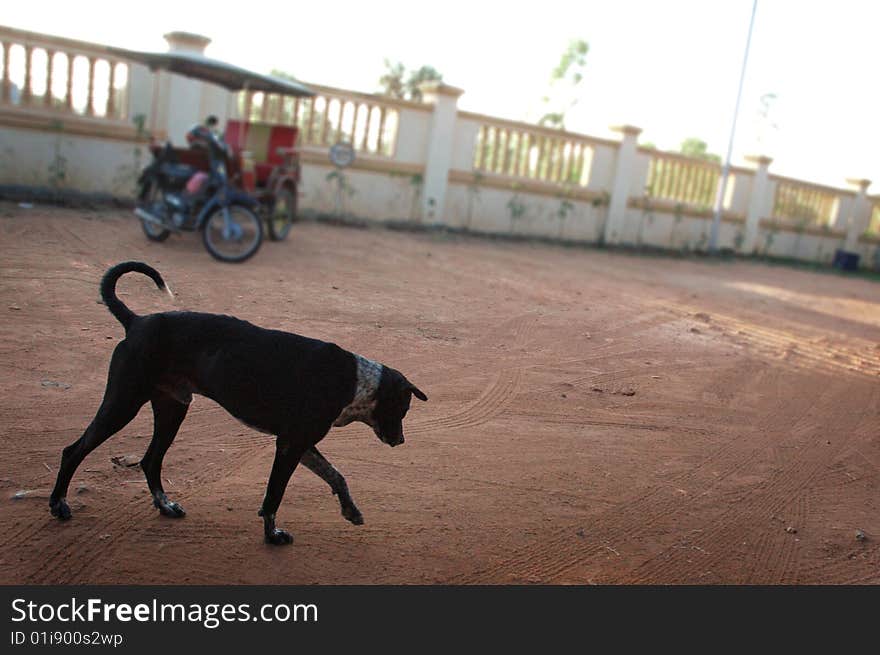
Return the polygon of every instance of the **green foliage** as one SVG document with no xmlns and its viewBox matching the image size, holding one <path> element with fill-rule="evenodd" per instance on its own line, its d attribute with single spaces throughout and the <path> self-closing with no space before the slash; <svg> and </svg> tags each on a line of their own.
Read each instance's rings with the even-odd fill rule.
<svg viewBox="0 0 880 655">
<path fill-rule="evenodd" d="M 684 206 L 681 202 L 675 204 L 674 211 L 675 224 L 679 223 L 683 220 L 683 216 Z"/>
<path fill-rule="evenodd" d="M 774 228 L 767 232 L 765 237 L 764 252 L 765 254 L 769 253 L 778 231 Z"/>
<path fill-rule="evenodd" d="M 506 206 L 510 213 L 512 219 L 517 220 L 521 218 L 524 214 L 526 209 L 525 205 L 522 201 L 518 194 L 515 194 L 508 202 Z"/>
<path fill-rule="evenodd" d="M 775 93 L 765 93 L 759 98 L 760 106 L 757 112 L 756 122 L 757 132 L 756 140 L 760 149 L 767 146 L 768 137 L 772 131 L 778 130 L 779 126 L 772 118 L 772 107 L 778 97 Z"/>
<path fill-rule="evenodd" d="M 578 88 L 583 81 L 586 64 L 586 56 L 589 50 L 589 44 L 584 39 L 575 39 L 570 41 L 563 53 L 558 64 L 552 71 L 550 77 L 550 92 L 541 99 L 545 110 L 538 122 L 541 125 L 565 130 L 565 119 L 567 112 L 577 104 L 579 99 Z"/>
<path fill-rule="evenodd" d="M 289 81 L 298 82 L 297 78 L 292 74 L 283 70 L 279 69 L 272 69 L 271 75 L 280 79 Z"/>
<path fill-rule="evenodd" d="M 567 199 L 561 199 L 560 205 L 555 214 L 557 218 L 564 221 L 568 216 L 575 208 L 575 205 Z"/>
<path fill-rule="evenodd" d="M 379 82 L 383 95 L 403 99 L 405 96 L 405 86 L 404 82 L 405 70 L 405 65 L 401 62 L 391 62 L 387 57 L 384 61 L 384 65 L 386 69 L 385 73 L 380 77 Z"/>
<path fill-rule="evenodd" d="M 511 233 L 515 232 L 515 225 L 525 214 L 526 210 L 526 206 L 520 197 L 518 193 L 515 193 L 508 202 L 506 206 L 510 214 L 511 222 Z"/>
<path fill-rule="evenodd" d="M 417 69 L 410 69 L 408 76 L 403 62 L 392 62 L 386 58 L 384 62 L 386 72 L 378 79 L 382 95 L 418 102 L 422 100 L 422 93 L 419 87 L 422 83 L 430 81 L 442 82 L 442 74 L 433 67 L 428 65 L 423 65 Z"/>
<path fill-rule="evenodd" d="M 555 217 L 559 220 L 559 229 L 558 236 L 562 238 L 567 217 L 575 210 L 575 205 L 569 200 L 565 198 L 560 198 L 560 204 L 555 213 Z"/>
<path fill-rule="evenodd" d="M 338 168 L 328 173 L 325 179 L 329 182 L 336 180 L 339 190 L 345 193 L 349 196 L 353 196 L 356 191 L 354 187 L 350 185 L 347 177 L 342 169 Z"/>
<path fill-rule="evenodd" d="M 705 141 L 694 137 L 690 137 L 683 140 L 680 147 L 680 152 L 687 156 L 717 163 L 721 163 L 721 156 L 706 151 L 708 147 Z"/>
<path fill-rule="evenodd" d="M 132 121 L 135 125 L 137 132 L 138 137 L 148 137 L 149 135 L 146 129 L 146 118 L 147 120 L 146 114 L 140 113 L 133 116 Z"/>
<path fill-rule="evenodd" d="M 424 177 L 421 173 L 410 174 L 409 179 L 410 187 L 412 190 L 412 194 L 410 210 L 410 214 L 412 218 L 417 220 L 421 215 L 421 211 L 419 207 L 424 184 Z"/>
<path fill-rule="evenodd" d="M 61 189 L 67 177 L 67 170 L 68 160 L 62 153 L 62 140 L 60 132 L 62 125 L 60 121 L 53 121 L 53 128 L 58 130 L 59 134 L 56 136 L 53 147 L 53 156 L 48 166 L 48 180 L 50 188 L 56 193 Z"/>
<path fill-rule="evenodd" d="M 473 207 L 475 200 L 478 200 L 480 195 L 480 185 L 485 176 L 480 172 L 474 172 L 472 181 L 467 186 L 467 210 L 465 228 L 470 228 L 473 216 Z"/>
<path fill-rule="evenodd" d="M 538 122 L 539 125 L 563 130 L 565 129 L 564 121 L 565 119 L 565 112 L 551 112 L 543 115 Z"/>
<path fill-rule="evenodd" d="M 553 71 L 551 75 L 551 80 L 555 81 L 570 78 L 573 83 L 577 84 L 581 82 L 583 78 L 583 70 L 586 64 L 586 56 L 589 50 L 589 45 L 585 40 L 579 39 L 575 39 L 570 41 L 566 49 L 562 55 L 559 63 Z"/>
</svg>

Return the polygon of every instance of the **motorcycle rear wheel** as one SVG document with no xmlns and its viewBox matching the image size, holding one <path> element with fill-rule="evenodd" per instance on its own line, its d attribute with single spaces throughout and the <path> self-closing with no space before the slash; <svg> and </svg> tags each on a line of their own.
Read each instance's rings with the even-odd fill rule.
<svg viewBox="0 0 880 655">
<path fill-rule="evenodd" d="M 297 191 L 294 185 L 285 185 L 278 189 L 269 208 L 268 224 L 270 240 L 280 241 L 286 238 L 296 217 L 297 207 Z"/>
</svg>

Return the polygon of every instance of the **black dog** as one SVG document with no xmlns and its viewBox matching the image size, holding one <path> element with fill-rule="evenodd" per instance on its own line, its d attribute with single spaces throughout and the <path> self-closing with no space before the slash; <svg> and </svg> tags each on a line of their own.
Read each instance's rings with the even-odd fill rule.
<svg viewBox="0 0 880 655">
<path fill-rule="evenodd" d="M 130 422 L 148 400 L 154 413 L 154 435 L 141 463 L 155 505 L 165 517 L 183 517 L 183 507 L 167 498 L 161 483 L 161 464 L 186 414 L 194 392 L 212 399 L 247 425 L 276 437 L 276 452 L 261 511 L 267 543 L 290 544 L 293 536 L 275 526 L 275 516 L 290 478 L 300 462 L 328 483 L 339 499 L 343 516 L 354 524 L 363 524 L 363 517 L 351 498 L 344 478 L 315 448 L 331 427 L 361 421 L 372 427 L 379 439 L 392 447 L 404 442 L 402 420 L 409 408 L 412 394 L 425 402 L 428 398 L 398 371 L 366 359 L 330 343 L 281 331 L 264 329 L 230 316 L 188 312 L 169 312 L 137 316 L 116 296 L 115 287 L 120 275 L 137 271 L 150 277 L 160 289 L 169 291 L 158 271 L 140 262 L 125 262 L 108 269 L 101 283 L 101 296 L 109 309 L 125 328 L 126 336 L 116 347 L 111 360 L 104 399 L 96 415 L 80 439 L 64 449 L 57 480 L 49 502 L 52 514 L 64 521 L 72 514 L 65 498 L 73 474 L 86 455 Z"/>
</svg>

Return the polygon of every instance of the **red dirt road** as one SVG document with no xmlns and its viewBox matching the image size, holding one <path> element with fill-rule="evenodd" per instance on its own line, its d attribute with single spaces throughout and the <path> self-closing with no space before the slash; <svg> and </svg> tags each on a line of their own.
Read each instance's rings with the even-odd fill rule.
<svg viewBox="0 0 880 655">
<path fill-rule="evenodd" d="M 211 261 L 195 234 L 149 244 L 127 212 L 92 213 L 38 208 L 0 207 L 0 583 L 880 583 L 880 284 L 750 263 L 710 263 L 630 256 L 595 251 L 301 224 L 284 244 L 267 243 L 252 261 L 235 267 Z M 178 297 L 173 304 L 144 277 L 129 274 L 119 284 L 120 297 L 138 313 L 184 308 L 234 314 L 258 324 L 323 338 L 400 369 L 430 396 L 428 404 L 412 402 L 405 446 L 389 450 L 361 423 L 331 431 L 320 448 L 345 475 L 367 525 L 348 525 L 327 487 L 306 469 L 296 471 L 279 513 L 279 524 L 296 535 L 292 547 L 265 546 L 257 513 L 272 458 L 273 440 L 238 423 L 211 401 L 198 396 L 164 464 L 165 489 L 188 510 L 184 520 L 164 519 L 153 509 L 141 471 L 112 463 L 113 456 L 141 457 L 152 433 L 149 408 L 86 459 L 71 485 L 72 522 L 52 520 L 46 505 L 63 447 L 80 436 L 101 400 L 109 357 L 123 330 L 97 299 L 99 278 L 110 264 L 137 258 L 158 267 Z"/>
</svg>

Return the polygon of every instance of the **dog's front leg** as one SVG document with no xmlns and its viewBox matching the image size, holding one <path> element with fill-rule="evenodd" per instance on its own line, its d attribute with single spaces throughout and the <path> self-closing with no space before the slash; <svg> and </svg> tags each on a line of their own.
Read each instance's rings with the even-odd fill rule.
<svg viewBox="0 0 880 655">
<path fill-rule="evenodd" d="M 355 525 L 360 525 L 364 523 L 363 517 L 350 495 L 344 476 L 313 446 L 306 451 L 302 457 L 301 463 L 317 475 L 331 487 L 333 494 L 338 496 L 343 517 Z"/>
<path fill-rule="evenodd" d="M 275 526 L 275 516 L 291 476 L 306 449 L 306 447 L 287 437 L 277 437 L 275 456 L 262 507 L 259 512 L 264 522 L 264 533 L 266 542 L 277 545 L 290 544 L 293 540 L 293 535 Z"/>
</svg>

